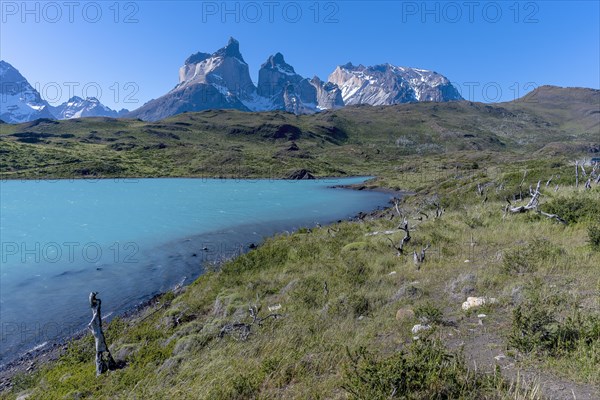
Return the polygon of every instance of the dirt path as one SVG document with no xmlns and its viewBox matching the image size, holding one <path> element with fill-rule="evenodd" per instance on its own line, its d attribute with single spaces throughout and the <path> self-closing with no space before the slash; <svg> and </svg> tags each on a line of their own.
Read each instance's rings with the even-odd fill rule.
<svg viewBox="0 0 600 400">
<path fill-rule="evenodd" d="M 589 385 L 575 383 L 556 376 L 549 372 L 532 369 L 524 369 L 518 366 L 518 361 L 506 352 L 506 340 L 497 334 L 503 330 L 502 323 L 492 318 L 483 318 L 480 325 L 479 318 L 475 315 L 457 322 L 456 326 L 452 329 L 452 336 L 448 336 L 447 346 L 454 349 L 462 348 L 464 356 L 471 367 L 480 371 L 492 372 L 499 366 L 503 376 L 509 379 L 514 383 L 518 382 L 523 387 L 538 386 L 543 398 L 550 400 L 600 400 L 600 388 Z"/>
</svg>

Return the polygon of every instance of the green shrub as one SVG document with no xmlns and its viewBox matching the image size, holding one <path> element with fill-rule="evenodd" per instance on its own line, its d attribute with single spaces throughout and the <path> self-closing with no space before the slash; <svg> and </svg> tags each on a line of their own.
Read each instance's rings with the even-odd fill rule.
<svg viewBox="0 0 600 400">
<path fill-rule="evenodd" d="M 426 303 L 415 307 L 414 312 L 415 312 L 415 316 L 426 323 L 442 323 L 443 312 L 439 308 L 434 305 L 430 303 Z"/>
<path fill-rule="evenodd" d="M 323 306 L 326 300 L 325 289 L 325 282 L 314 276 L 310 276 L 298 282 L 298 283 L 291 293 L 293 299 L 301 304 L 305 308 L 311 309 L 312 308 L 319 308 Z"/>
<path fill-rule="evenodd" d="M 523 352 L 538 352 L 556 356 L 576 349 L 580 346 L 597 345 L 600 341 L 600 317 L 593 315 L 584 315 L 578 312 L 560 322 L 554 314 L 554 309 L 548 304 L 530 303 L 518 306 L 513 312 L 512 330 L 509 336 L 509 345 Z"/>
<path fill-rule="evenodd" d="M 532 242 L 525 246 L 506 251 L 503 256 L 503 268 L 504 272 L 522 274 L 536 271 L 540 263 L 550 261 L 555 259 L 564 253 L 563 249 L 557 247 L 548 240 L 536 238 Z"/>
<path fill-rule="evenodd" d="M 414 342 L 405 349 L 390 356 L 383 358 L 378 357 L 363 348 L 354 353 L 348 352 L 350 360 L 345 366 L 342 388 L 354 399 L 368 399 L 372 400 L 396 398 L 403 399 L 447 399 L 470 398 L 484 398 L 486 393 L 491 393 L 497 385 L 497 378 L 469 371 L 462 355 L 452 353 L 446 350 L 440 341 L 420 340 Z"/>
<path fill-rule="evenodd" d="M 589 220 L 596 221 L 600 219 L 600 203 L 583 197 L 570 197 L 568 198 L 557 198 L 541 206 L 540 208 L 547 213 L 556 214 L 566 221 L 569 224 L 576 223 L 585 220 Z"/>
<path fill-rule="evenodd" d="M 557 344 L 558 325 L 552 313 L 547 309 L 538 305 L 534 306 L 530 305 L 519 305 L 513 312 L 512 330 L 509 336 L 509 344 L 513 347 L 523 352 L 531 352 L 535 350 L 553 350 Z"/>
<path fill-rule="evenodd" d="M 589 242 L 593 250 L 598 251 L 600 251 L 600 226 L 598 225 L 592 225 L 588 227 L 588 232 Z"/>
<path fill-rule="evenodd" d="M 362 315 L 366 315 L 370 312 L 370 307 L 369 300 L 365 296 L 358 294 L 352 294 L 348 299 L 349 306 L 352 311 L 354 316 L 357 317 Z"/>
</svg>

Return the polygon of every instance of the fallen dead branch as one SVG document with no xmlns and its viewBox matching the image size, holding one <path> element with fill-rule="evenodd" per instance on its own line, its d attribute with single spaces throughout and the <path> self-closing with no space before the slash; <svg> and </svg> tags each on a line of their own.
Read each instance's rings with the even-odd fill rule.
<svg viewBox="0 0 600 400">
<path fill-rule="evenodd" d="M 219 338 L 222 338 L 226 335 L 231 335 L 238 338 L 243 341 L 247 340 L 250 335 L 252 331 L 252 328 L 257 326 L 260 327 L 264 321 L 271 318 L 275 319 L 283 317 L 283 314 L 273 313 L 269 314 L 263 318 L 259 318 L 258 314 L 258 310 L 256 306 L 250 306 L 249 309 L 249 313 L 252 320 L 250 323 L 239 322 L 235 322 L 224 325 L 221 329 L 219 334 Z"/>
<path fill-rule="evenodd" d="M 566 224 L 568 223 L 558 215 L 554 214 L 547 213 L 538 209 L 539 205 L 539 199 L 541 195 L 540 189 L 541 181 L 538 181 L 535 191 L 530 187 L 530 192 L 532 196 L 528 203 L 524 205 L 513 207 L 509 199 L 505 198 L 508 204 L 505 208 L 505 210 L 503 218 L 505 218 L 508 213 L 523 213 L 534 210 L 533 211 L 539 214 L 555 220 L 561 223 Z"/>
</svg>

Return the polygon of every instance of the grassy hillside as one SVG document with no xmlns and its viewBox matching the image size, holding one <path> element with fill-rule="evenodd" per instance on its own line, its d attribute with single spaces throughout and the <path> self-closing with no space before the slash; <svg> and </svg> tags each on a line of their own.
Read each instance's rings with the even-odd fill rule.
<svg viewBox="0 0 600 400">
<path fill-rule="evenodd" d="M 358 106 L 312 115 L 298 116 L 282 112 L 248 113 L 229 110 L 182 114 L 154 123 L 120 119 L 90 118 L 61 121 L 40 120 L 18 125 L 0 124 L 0 178 L 64 177 L 169 176 L 256 176 L 283 177 L 297 169 L 307 169 L 318 175 L 385 174 L 391 164 L 403 163 L 407 157 L 452 154 L 459 152 L 477 154 L 492 152 L 523 157 L 539 151 L 541 156 L 584 155 L 591 150 L 599 151 L 600 91 L 555 88 L 557 95 L 544 97 L 545 89 L 541 88 L 530 102 L 526 97 L 519 101 L 496 105 L 466 102 L 405 104 L 385 107 Z M 568 100 L 562 103 L 555 101 L 557 96 Z"/>
<path fill-rule="evenodd" d="M 95 378 L 93 337 L 72 341 L 59 360 L 13 376 L 11 389 L 0 394 L 0 398 L 59 399 L 85 398 L 294 399 L 533 399 L 600 399 L 600 185 L 574 187 L 574 159 L 590 158 L 599 145 L 600 113 L 594 112 L 600 99 L 598 91 L 542 88 L 542 102 L 489 105 L 468 102 L 407 104 L 389 107 L 353 107 L 306 117 L 277 112 L 253 114 L 230 111 L 211 111 L 176 116 L 157 123 L 126 120 L 89 119 L 0 126 L 2 178 L 126 176 L 282 176 L 303 167 L 319 175 L 371 174 L 377 176 L 365 186 L 413 190 L 395 207 L 349 222 L 305 229 L 268 239 L 255 250 L 222 264 L 215 264 L 192 285 L 164 295 L 138 316 L 114 319 L 106 328 L 108 344 L 124 367 Z M 540 210 L 561 216 L 565 224 L 536 213 L 506 213 L 507 198 L 513 206 L 526 204 L 539 180 L 541 184 Z M 406 234 L 398 228 L 406 217 L 411 237 L 401 254 L 394 248 Z M 466 311 L 461 307 L 468 297 L 484 297 L 488 303 Z M 415 264 L 413 253 L 426 248 L 425 262 Z M 568 102 L 558 102 L 556 90 L 568 97 Z M 417 323 L 429 328 L 412 332 Z"/>
</svg>

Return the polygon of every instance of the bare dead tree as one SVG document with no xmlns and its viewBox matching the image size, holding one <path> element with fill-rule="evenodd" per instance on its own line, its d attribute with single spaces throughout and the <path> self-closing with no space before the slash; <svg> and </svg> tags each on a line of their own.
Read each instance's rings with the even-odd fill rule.
<svg viewBox="0 0 600 400">
<path fill-rule="evenodd" d="M 541 194 L 539 190 L 541 182 L 542 181 L 538 181 L 537 186 L 535 192 L 532 193 L 532 196 L 530 200 L 527 204 L 527 205 L 516 207 L 511 207 L 510 201 L 506 200 L 509 202 L 508 210 L 512 213 L 520 213 L 525 212 L 529 210 L 537 208 L 537 207 L 539 203 L 539 197 Z"/>
<path fill-rule="evenodd" d="M 442 216 L 444 209 L 442 208 L 441 207 L 439 203 L 434 203 L 434 204 L 436 207 L 435 219 L 436 219 Z"/>
<path fill-rule="evenodd" d="M 397 213 L 399 217 L 402 217 L 402 213 L 400 212 L 399 205 L 399 200 L 395 198 L 394 199 L 394 206 Z"/>
<path fill-rule="evenodd" d="M 528 173 L 526 169 L 524 172 L 524 174 L 522 180 L 519 186 L 522 186 L 524 183 L 527 176 L 527 172 Z"/>
<path fill-rule="evenodd" d="M 483 186 L 479 183 L 477 183 L 477 192 L 480 197 L 482 197 L 483 196 L 485 191 Z"/>
<path fill-rule="evenodd" d="M 397 257 L 401 256 L 404 252 L 404 245 L 409 242 L 411 238 L 409 228 L 408 220 L 405 218 L 403 222 L 397 229 L 402 230 L 406 233 L 403 239 L 399 241 L 398 245 L 396 245 L 390 238 L 386 238 L 390 241 L 392 247 L 397 251 Z"/>
<path fill-rule="evenodd" d="M 547 181 L 545 186 L 548 187 L 552 181 L 554 177 L 554 175 L 552 175 L 548 181 Z"/>
<path fill-rule="evenodd" d="M 415 251 L 413 251 L 413 258 L 415 265 L 417 268 L 417 270 L 419 270 L 421 265 L 425 260 L 426 256 L 426 252 L 430 246 L 430 244 L 427 244 L 426 246 L 422 248 L 420 253 L 419 254 Z"/>
<path fill-rule="evenodd" d="M 95 292 L 91 292 L 89 296 L 89 300 L 92 311 L 92 319 L 88 325 L 88 328 L 94 336 L 96 353 L 95 359 L 96 369 L 96 374 L 97 376 L 108 370 L 112 370 L 116 368 L 116 364 L 108 348 L 102 328 L 101 307 L 101 300 L 95 296 L 99 293 Z"/>
<path fill-rule="evenodd" d="M 576 188 L 578 187 L 579 181 L 579 170 L 578 161 L 575 161 L 575 172 L 576 184 Z"/>
<path fill-rule="evenodd" d="M 587 180 L 585 184 L 585 189 L 589 189 L 593 188 L 591 186 L 591 178 L 587 179 Z"/>
<path fill-rule="evenodd" d="M 539 214 L 558 221 L 564 224 L 567 224 L 567 222 L 559 216 L 555 214 L 550 214 L 542 211 L 538 209 L 539 205 L 539 199 L 541 195 L 540 188 L 541 181 L 538 181 L 536 188 L 530 200 L 526 205 L 522 205 L 514 208 L 508 198 L 505 200 L 509 203 L 505 208 L 503 219 L 509 213 L 523 213 L 534 210 L 533 211 Z"/>
<path fill-rule="evenodd" d="M 596 162 L 593 166 L 590 175 L 591 179 L 596 179 L 596 183 L 600 182 L 600 174 L 598 171 L 600 164 L 600 162 Z"/>
<path fill-rule="evenodd" d="M 527 170 L 525 170 L 524 173 L 521 183 L 519 185 L 519 200 L 521 201 L 523 200 L 522 189 L 524 183 L 527 175 Z"/>
</svg>

